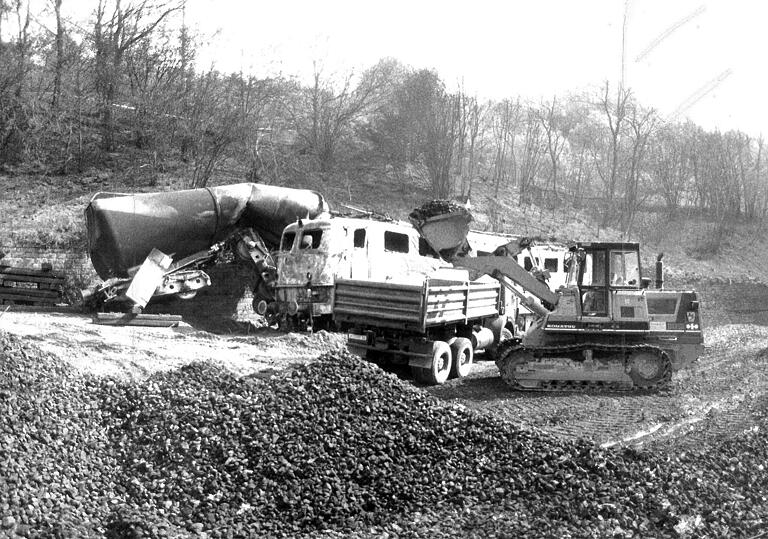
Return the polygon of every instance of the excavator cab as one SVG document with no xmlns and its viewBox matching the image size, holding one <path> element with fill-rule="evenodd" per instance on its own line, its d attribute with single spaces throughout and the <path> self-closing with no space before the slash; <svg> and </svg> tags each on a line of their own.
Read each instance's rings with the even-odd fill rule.
<svg viewBox="0 0 768 539">
<path fill-rule="evenodd" d="M 614 319 L 616 299 L 630 295 L 632 290 L 639 290 L 647 281 L 641 281 L 640 270 L 639 243 L 582 243 L 573 249 L 570 259 L 567 286 L 578 289 L 582 316 L 587 317 Z"/>
</svg>

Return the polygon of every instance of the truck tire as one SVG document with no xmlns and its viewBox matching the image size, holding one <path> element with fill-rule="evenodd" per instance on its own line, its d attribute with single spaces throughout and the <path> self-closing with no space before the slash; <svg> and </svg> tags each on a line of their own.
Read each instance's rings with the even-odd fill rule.
<svg viewBox="0 0 768 539">
<path fill-rule="evenodd" d="M 473 365 L 474 353 L 471 342 L 468 338 L 458 337 L 450 345 L 453 361 L 451 372 L 453 378 L 464 378 L 471 372 Z"/>
<path fill-rule="evenodd" d="M 430 385 L 441 385 L 448 379 L 452 369 L 453 360 L 450 346 L 445 341 L 434 341 L 432 351 L 431 366 L 427 368 L 413 367 L 412 372 L 415 379 L 420 382 Z"/>
</svg>

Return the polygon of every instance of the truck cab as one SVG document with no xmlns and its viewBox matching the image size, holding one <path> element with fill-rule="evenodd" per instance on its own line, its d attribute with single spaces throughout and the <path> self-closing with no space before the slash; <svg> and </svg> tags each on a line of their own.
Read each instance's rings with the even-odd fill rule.
<svg viewBox="0 0 768 539">
<path fill-rule="evenodd" d="M 425 276 L 462 279 L 466 277 L 466 271 L 456 269 L 436 255 L 416 229 L 408 223 L 387 219 L 330 216 L 311 220 L 300 220 L 284 228 L 277 257 L 278 280 L 275 288 L 276 305 L 272 308 L 280 313 L 292 316 L 295 320 L 310 321 L 318 318 L 329 322 L 332 311 L 335 280 L 339 278 L 405 284 L 424 281 Z"/>
</svg>

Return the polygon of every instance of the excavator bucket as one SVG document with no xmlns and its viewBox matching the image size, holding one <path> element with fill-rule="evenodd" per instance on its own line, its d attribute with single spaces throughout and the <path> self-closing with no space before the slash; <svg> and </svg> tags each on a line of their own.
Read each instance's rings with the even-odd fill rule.
<svg viewBox="0 0 768 539">
<path fill-rule="evenodd" d="M 473 218 L 465 207 L 455 203 L 447 201 L 436 200 L 432 201 L 413 211 L 409 216 L 411 222 L 420 232 L 422 236 L 435 251 L 447 258 L 452 256 L 466 244 L 466 239 L 469 232 L 469 225 Z"/>
</svg>

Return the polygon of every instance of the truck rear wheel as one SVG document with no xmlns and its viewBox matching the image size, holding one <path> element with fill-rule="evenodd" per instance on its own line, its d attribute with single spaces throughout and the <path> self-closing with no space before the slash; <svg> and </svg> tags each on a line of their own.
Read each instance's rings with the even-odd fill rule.
<svg viewBox="0 0 768 539">
<path fill-rule="evenodd" d="M 412 373 L 417 381 L 431 385 L 441 385 L 446 381 L 451 373 L 453 363 L 451 349 L 449 345 L 443 341 L 433 341 L 431 366 L 426 368 L 416 367 L 412 367 Z"/>
<path fill-rule="evenodd" d="M 451 372 L 452 376 L 458 378 L 464 378 L 471 372 L 473 364 L 474 353 L 471 342 L 468 338 L 458 337 L 450 345 L 453 361 Z"/>
</svg>

